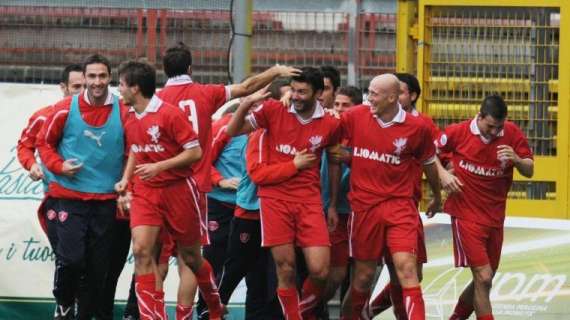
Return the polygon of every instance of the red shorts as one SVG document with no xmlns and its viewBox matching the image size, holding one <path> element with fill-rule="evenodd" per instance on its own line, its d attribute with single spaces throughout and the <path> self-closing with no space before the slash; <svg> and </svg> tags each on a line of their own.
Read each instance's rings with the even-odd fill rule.
<svg viewBox="0 0 570 320">
<path fill-rule="evenodd" d="M 427 263 L 427 251 L 425 243 L 425 235 L 424 230 L 423 223 L 420 216 L 418 215 L 419 222 L 418 239 L 417 238 L 418 244 L 416 257 L 417 259 L 417 263 L 419 263 L 423 264 Z M 388 250 L 384 251 L 384 261 L 387 263 L 392 263 L 392 258 Z"/>
<path fill-rule="evenodd" d="M 260 199 L 260 216 L 262 227 L 262 246 L 267 247 L 271 247 L 284 244 L 294 244 L 299 247 L 330 246 L 329 236 L 322 206 L 321 204 L 306 204 L 298 202 L 292 202 L 271 198 L 264 197 Z"/>
<path fill-rule="evenodd" d="M 344 267 L 348 265 L 349 256 L 348 243 L 348 230 L 349 214 L 339 214 L 338 216 L 339 218 L 337 226 L 333 231 L 329 233 L 331 245 L 331 267 Z"/>
<path fill-rule="evenodd" d="M 162 245 L 161 248 L 161 252 L 159 258 L 159 264 L 166 264 L 170 261 L 170 257 L 176 257 L 177 255 L 176 245 L 173 239 L 165 229 L 162 229 L 159 237 Z"/>
<path fill-rule="evenodd" d="M 452 217 L 451 221 L 454 246 L 455 267 L 477 267 L 489 264 L 493 270 L 497 270 L 499 265 L 503 240 L 503 227 L 491 227 L 487 226 L 463 219 L 459 219 Z"/>
<path fill-rule="evenodd" d="M 197 190 L 194 181 L 190 179 L 187 179 L 174 182 L 167 186 L 158 188 L 148 187 L 141 183 L 134 183 L 131 207 L 130 224 L 131 228 L 143 225 L 164 227 L 174 240 L 174 241 L 183 245 L 192 245 L 200 240 L 200 228 L 199 209 L 197 205 Z"/>
<path fill-rule="evenodd" d="M 350 256 L 358 260 L 379 261 L 383 256 L 384 250 L 388 250 L 391 255 L 397 252 L 407 252 L 418 255 L 418 239 L 420 231 L 420 219 L 418 219 L 418 212 L 413 200 L 404 198 L 397 198 L 384 201 L 366 211 L 354 212 L 351 215 L 351 223 L 349 248 Z"/>
<path fill-rule="evenodd" d="M 201 244 L 204 246 L 210 244 L 210 240 L 209 236 L 208 227 L 209 222 L 208 219 L 208 208 L 207 195 L 206 193 L 198 192 L 198 204 L 200 220 L 200 224 Z"/>
</svg>

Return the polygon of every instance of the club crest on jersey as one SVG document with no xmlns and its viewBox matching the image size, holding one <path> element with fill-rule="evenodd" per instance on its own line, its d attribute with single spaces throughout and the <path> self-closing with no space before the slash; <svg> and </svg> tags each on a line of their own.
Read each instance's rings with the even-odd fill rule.
<svg viewBox="0 0 570 320">
<path fill-rule="evenodd" d="M 209 221 L 208 224 L 208 230 L 213 232 L 219 229 L 219 225 L 217 221 Z"/>
<path fill-rule="evenodd" d="M 151 137 L 151 141 L 156 144 L 158 143 L 160 136 L 160 131 L 158 125 L 154 125 L 149 128 L 148 128 L 146 133 L 150 135 Z"/>
<path fill-rule="evenodd" d="M 103 131 L 100 135 L 97 135 L 93 132 L 89 130 L 85 129 L 83 132 L 84 136 L 91 139 L 95 141 L 98 147 L 102 147 L 102 143 L 101 140 L 103 136 L 107 132 Z"/>
<path fill-rule="evenodd" d="M 68 213 L 65 211 L 60 211 L 58 214 L 58 218 L 61 223 L 62 221 L 62 223 L 66 221 L 68 217 Z"/>
<path fill-rule="evenodd" d="M 404 150 L 406 148 L 407 138 L 399 138 L 394 140 L 393 144 L 396 148 L 394 152 L 394 154 L 398 155 L 399 156 Z"/>
<path fill-rule="evenodd" d="M 439 140 L 440 147 L 441 146 L 445 146 L 447 142 L 447 136 L 446 134 L 442 134 Z"/>
<path fill-rule="evenodd" d="M 309 139 L 311 146 L 310 148 L 311 152 L 315 152 L 320 146 L 322 142 L 323 138 L 322 136 L 318 135 L 314 136 L 311 136 Z"/>
<path fill-rule="evenodd" d="M 250 234 L 248 233 L 240 233 L 240 241 L 245 244 L 246 243 L 250 240 Z"/>
</svg>

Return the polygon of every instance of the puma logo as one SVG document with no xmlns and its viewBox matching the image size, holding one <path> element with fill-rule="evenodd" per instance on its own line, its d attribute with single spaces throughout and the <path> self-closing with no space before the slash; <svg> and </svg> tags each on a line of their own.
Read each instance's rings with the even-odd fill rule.
<svg viewBox="0 0 570 320">
<path fill-rule="evenodd" d="M 97 142 L 98 147 L 102 147 L 101 139 L 106 132 L 103 132 L 98 136 L 94 133 L 86 129 L 85 129 L 83 133 L 84 135 L 85 136 L 91 139 L 95 140 L 96 144 Z"/>
</svg>

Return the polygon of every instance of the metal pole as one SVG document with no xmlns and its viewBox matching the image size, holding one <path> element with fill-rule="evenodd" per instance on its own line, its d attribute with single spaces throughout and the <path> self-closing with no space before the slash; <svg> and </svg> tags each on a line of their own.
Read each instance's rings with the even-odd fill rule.
<svg viewBox="0 0 570 320">
<path fill-rule="evenodd" d="M 251 69 L 251 46 L 252 24 L 253 4 L 253 0 L 234 0 L 234 12 L 232 13 L 234 18 L 234 44 L 232 50 L 232 61 L 233 77 L 234 83 L 239 83 L 249 76 Z"/>
<path fill-rule="evenodd" d="M 348 44 L 348 56 L 347 77 L 347 81 L 348 85 L 357 86 L 359 76 L 358 73 L 358 45 L 359 31 L 357 27 L 358 23 L 357 23 L 361 8 L 361 0 L 352 0 L 351 5 L 349 11 L 349 26 L 348 35 L 349 39 Z"/>
</svg>

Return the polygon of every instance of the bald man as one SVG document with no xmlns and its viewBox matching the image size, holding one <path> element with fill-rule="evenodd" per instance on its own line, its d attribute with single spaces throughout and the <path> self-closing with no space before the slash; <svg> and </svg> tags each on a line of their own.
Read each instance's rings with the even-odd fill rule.
<svg viewBox="0 0 570 320">
<path fill-rule="evenodd" d="M 343 303 L 342 319 L 359 319 L 365 304 L 369 298 L 378 260 L 382 258 L 385 251 L 392 257 L 396 272 L 403 289 L 402 297 L 409 320 L 425 319 L 425 309 L 417 273 L 418 234 L 420 230 L 417 208 L 414 201 L 413 194 L 416 177 L 408 173 L 420 162 L 435 196 L 428 208 L 427 213 L 430 217 L 441 209 L 441 200 L 439 180 L 435 163 L 435 148 L 431 138 L 430 130 L 423 120 L 410 116 L 399 106 L 398 99 L 400 88 L 399 80 L 393 74 L 385 74 L 375 77 L 370 83 L 368 96 L 369 106 L 362 105 L 353 107 L 344 113 L 341 120 L 341 139 L 345 139 L 352 150 L 351 174 L 349 200 L 353 211 L 350 218 L 351 224 L 349 244 L 350 254 L 354 261 L 354 271 L 349 292 Z"/>
</svg>

